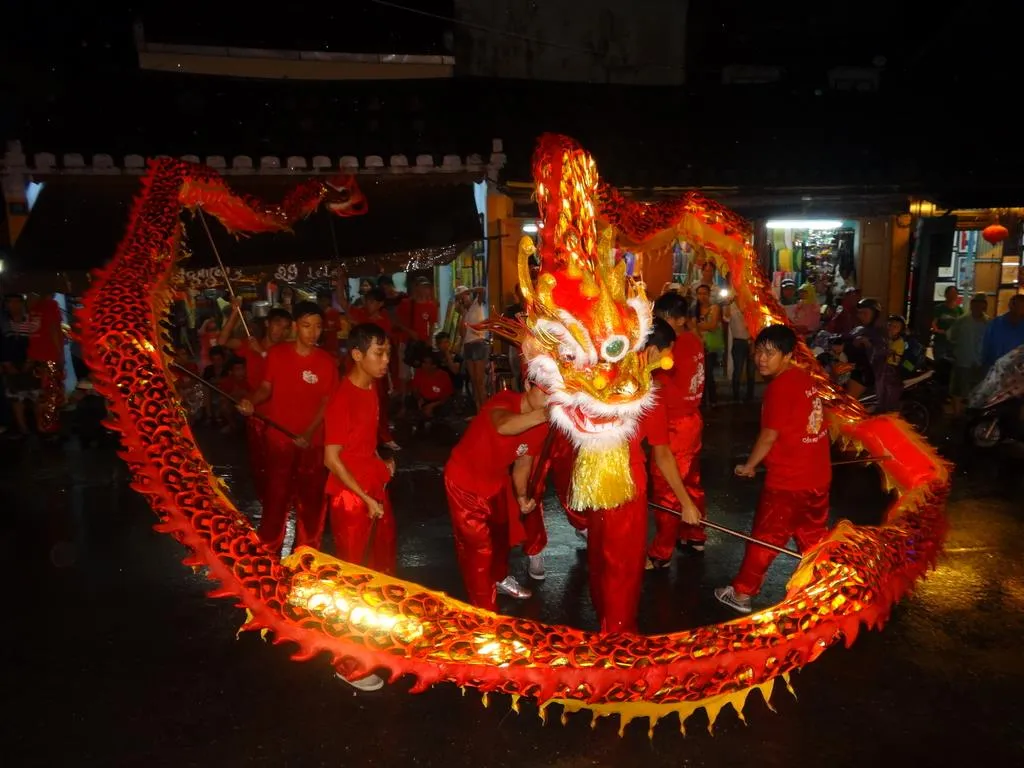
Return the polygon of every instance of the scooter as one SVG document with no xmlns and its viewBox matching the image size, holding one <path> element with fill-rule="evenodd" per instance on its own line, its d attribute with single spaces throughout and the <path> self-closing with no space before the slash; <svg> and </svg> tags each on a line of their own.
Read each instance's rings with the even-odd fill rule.
<svg viewBox="0 0 1024 768">
<path fill-rule="evenodd" d="M 969 418 L 967 436 L 969 443 L 980 449 L 989 449 L 1006 440 L 1024 441 L 1024 345 L 998 359 L 983 381 L 971 393 L 968 403 Z"/>
</svg>

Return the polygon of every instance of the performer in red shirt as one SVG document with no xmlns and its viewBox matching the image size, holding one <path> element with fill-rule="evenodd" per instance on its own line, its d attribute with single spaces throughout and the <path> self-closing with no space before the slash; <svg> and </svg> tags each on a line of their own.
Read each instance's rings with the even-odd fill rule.
<svg viewBox="0 0 1024 768">
<path fill-rule="evenodd" d="M 793 365 L 792 356 L 797 344 L 795 331 L 784 325 L 773 325 L 761 331 L 755 342 L 755 362 L 761 375 L 771 380 L 765 392 L 759 436 L 746 463 L 735 468 L 736 476 L 751 478 L 756 468 L 763 460 L 767 473 L 753 522 L 752 537 L 781 547 L 794 537 L 801 553 L 819 542 L 827 535 L 831 473 L 829 436 L 817 383 L 808 372 Z M 767 569 L 776 556 L 775 551 L 748 543 L 743 563 L 732 585 L 715 589 L 716 599 L 742 613 L 751 613 L 751 597 L 759 592 Z"/>
<path fill-rule="evenodd" d="M 422 417 L 429 422 L 452 396 L 454 391 L 450 375 L 438 365 L 438 360 L 431 352 L 422 359 L 420 367 L 415 370 L 412 382 L 412 393 L 416 400 L 418 410 Z"/>
<path fill-rule="evenodd" d="M 672 348 L 673 367 L 668 371 L 658 371 L 655 375 L 660 388 L 659 397 L 665 402 L 669 424 L 669 445 L 688 496 L 698 508 L 702 519 L 706 519 L 706 503 L 700 480 L 700 457 L 703 424 L 700 409 L 705 377 L 703 341 L 689 328 L 687 299 L 674 291 L 660 297 L 654 304 L 654 313 L 672 328 L 675 338 Z M 668 567 L 676 544 L 687 544 L 694 552 L 703 552 L 706 536 L 702 526 L 683 523 L 678 514 L 655 510 L 656 533 L 648 550 L 648 567 L 658 569 Z M 651 502 L 680 511 L 676 495 L 658 468 L 654 466 L 652 470 Z"/>
<path fill-rule="evenodd" d="M 404 322 L 413 340 L 430 347 L 433 336 L 432 331 L 438 320 L 438 305 L 433 296 L 433 287 L 427 278 L 421 276 L 416 282 L 410 297 L 404 300 L 400 306 L 404 318 Z"/>
<path fill-rule="evenodd" d="M 629 441 L 630 467 L 637 494 L 631 499 L 617 508 L 587 511 L 588 565 L 591 598 L 601 624 L 601 632 L 636 632 L 638 606 L 645 559 L 648 511 L 647 480 L 647 461 L 641 445 L 645 440 L 650 447 L 652 464 L 660 471 L 676 495 L 676 503 L 686 523 L 695 524 L 699 521 L 699 512 L 687 494 L 669 444 L 669 430 L 667 410 L 664 400 L 659 397 L 654 408 L 641 417 L 637 431 Z M 663 320 L 655 319 L 647 344 L 647 356 L 661 355 L 671 349 L 674 339 L 674 332 Z"/>
<path fill-rule="evenodd" d="M 523 588 L 508 572 L 509 539 L 508 514 L 542 514 L 527 487 L 534 459 L 538 454 L 548 431 L 545 392 L 533 386 L 525 394 L 508 391 L 499 392 L 486 402 L 452 452 L 444 471 L 445 485 L 454 530 L 457 555 L 470 603 L 489 610 L 496 610 L 496 591 L 521 599 L 530 598 L 531 592 Z M 518 509 L 507 509 L 505 492 L 510 466 Z"/>
<path fill-rule="evenodd" d="M 372 517 L 377 519 L 369 566 L 378 571 L 391 574 L 395 567 L 395 522 L 385 487 L 394 472 L 394 461 L 384 462 L 377 453 L 378 400 L 374 382 L 387 375 L 390 353 L 389 339 L 382 327 L 372 324 L 361 324 L 353 327 L 349 337 L 353 366 L 339 386 L 328 407 L 325 418 L 325 439 L 324 462 L 329 471 L 326 490 L 330 521 L 338 557 L 357 564 L 361 561 L 370 535 Z"/>
<path fill-rule="evenodd" d="M 355 324 L 370 323 L 382 328 L 389 337 L 389 341 L 393 341 L 392 327 L 389 316 L 383 311 L 386 298 L 384 292 L 377 287 L 369 291 L 363 296 L 363 307 L 350 307 L 349 314 Z M 389 419 L 389 399 L 390 389 L 387 375 L 375 381 L 379 402 L 378 442 L 393 451 L 397 451 L 401 448 L 394 440 L 390 430 Z"/>
<path fill-rule="evenodd" d="M 333 293 L 329 291 L 319 291 L 317 295 L 317 301 L 323 313 L 324 324 L 319 345 L 337 360 L 339 356 L 339 332 L 342 326 L 342 313 L 333 307 Z"/>
<path fill-rule="evenodd" d="M 219 336 L 218 344 L 230 350 L 245 362 L 248 396 L 252 396 L 264 380 L 267 354 L 271 348 L 287 339 L 292 329 L 292 318 L 288 311 L 279 307 L 272 308 L 264 321 L 264 334 L 259 338 L 252 336 L 245 339 L 231 337 L 241 315 L 241 301 L 236 299 L 233 303 L 234 309 Z M 251 471 L 257 497 L 265 505 L 266 475 L 266 422 L 257 418 L 246 419 L 246 435 Z M 268 401 L 255 410 L 265 414 L 269 405 Z"/>
<path fill-rule="evenodd" d="M 313 302 L 301 302 L 294 307 L 296 341 L 274 345 L 268 352 L 263 380 L 251 398 L 241 401 L 239 408 L 244 415 L 251 416 L 255 407 L 267 401 L 266 417 L 299 436 L 293 440 L 277 429 L 268 428 L 265 437 L 267 467 L 264 505 L 259 530 L 260 537 L 269 550 L 277 553 L 282 545 L 289 508 L 294 501 L 297 519 L 295 546 L 319 546 L 324 524 L 323 493 L 326 479 L 323 461 L 323 418 L 329 400 L 337 386 L 338 375 L 334 358 L 316 346 L 322 327 L 321 309 Z"/>
<path fill-rule="evenodd" d="M 60 429 L 60 410 L 64 403 L 64 353 L 61 309 L 51 293 L 35 298 L 29 307 L 29 321 L 32 328 L 27 351 L 27 359 L 35 368 L 40 379 L 41 391 L 36 404 L 36 416 L 37 428 L 40 434 L 54 434 Z"/>
</svg>

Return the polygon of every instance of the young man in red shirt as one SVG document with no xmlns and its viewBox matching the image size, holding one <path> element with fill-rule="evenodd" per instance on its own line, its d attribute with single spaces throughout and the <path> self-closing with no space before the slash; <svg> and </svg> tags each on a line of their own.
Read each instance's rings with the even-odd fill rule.
<svg viewBox="0 0 1024 768">
<path fill-rule="evenodd" d="M 320 341 L 320 346 L 337 360 L 339 356 L 339 334 L 342 324 L 342 313 L 333 307 L 333 291 L 318 291 L 317 296 L 317 302 L 323 313 L 323 329 Z"/>
<path fill-rule="evenodd" d="M 654 315 L 668 324 L 675 334 L 672 350 L 673 366 L 670 370 L 656 372 L 656 380 L 660 386 L 659 397 L 665 402 L 669 427 L 669 445 L 688 496 L 700 512 L 701 520 L 706 518 L 705 496 L 700 481 L 700 456 L 703 424 L 700 409 L 704 385 L 704 347 L 701 338 L 689 328 L 687 299 L 674 291 L 660 297 L 654 304 Z M 659 569 L 669 567 L 675 546 L 685 545 L 695 552 L 703 552 L 706 538 L 703 526 L 683 523 L 678 513 L 680 509 L 676 495 L 656 464 L 652 469 L 651 502 L 677 510 L 677 514 L 655 510 L 656 533 L 648 550 L 648 568 Z"/>
<path fill-rule="evenodd" d="M 458 559 L 470 603 L 494 612 L 497 592 L 521 599 L 529 598 L 532 594 L 508 574 L 509 540 L 509 514 L 541 514 L 527 487 L 535 458 L 539 453 L 548 432 L 545 392 L 534 386 L 525 393 L 502 391 L 490 398 L 471 422 L 466 432 L 453 450 L 444 470 L 445 487 L 453 525 Z M 510 466 L 517 507 L 509 510 L 506 498 Z"/>
<path fill-rule="evenodd" d="M 737 477 L 754 478 L 756 468 L 763 460 L 767 473 L 753 522 L 752 537 L 781 547 L 794 537 L 801 553 L 819 542 L 827 535 L 831 475 L 830 442 L 818 385 L 808 372 L 793 365 L 792 356 L 798 342 L 794 331 L 787 326 L 773 325 L 761 331 L 755 342 L 755 362 L 761 375 L 770 380 L 764 396 L 760 432 L 751 454 L 745 463 L 734 468 Z M 732 584 L 715 590 L 717 600 L 742 613 L 751 613 L 751 598 L 759 592 L 766 572 L 776 555 L 775 551 L 748 543 L 740 570 Z"/>
<path fill-rule="evenodd" d="M 395 471 L 393 461 L 384 462 L 377 453 L 378 400 L 374 382 L 387 375 L 391 349 L 386 333 L 379 325 L 361 324 L 353 327 L 350 333 L 350 354 L 354 362 L 349 372 L 342 380 L 330 402 L 325 417 L 324 463 L 329 471 L 326 490 L 330 522 L 338 557 L 354 563 L 361 563 L 370 536 L 372 519 L 377 519 L 369 565 L 376 571 L 392 574 L 395 567 L 395 523 L 385 486 Z"/>
<path fill-rule="evenodd" d="M 654 407 L 640 418 L 637 430 L 629 442 L 630 466 L 637 493 L 633 499 L 615 508 L 587 511 L 588 563 L 591 598 L 601 624 L 601 632 L 635 632 L 642 576 L 644 571 L 648 513 L 647 461 L 641 445 L 645 440 L 651 448 L 651 462 L 664 476 L 666 482 L 676 496 L 677 505 L 685 522 L 697 525 L 700 513 L 687 494 L 669 444 L 669 428 L 666 404 L 659 395 Z M 647 343 L 647 358 L 660 357 L 671 349 L 674 342 L 674 333 L 665 321 L 655 318 Z"/>
<path fill-rule="evenodd" d="M 323 327 L 320 307 L 313 302 L 301 302 L 294 307 L 295 342 L 277 344 L 269 350 L 262 382 L 251 397 L 240 402 L 239 411 L 250 417 L 257 406 L 267 402 L 266 416 L 298 436 L 292 439 L 277 429 L 268 426 L 265 437 L 267 467 L 262 516 L 258 531 L 260 538 L 271 552 L 279 552 L 283 542 L 288 511 L 294 501 L 297 519 L 295 546 L 319 547 L 324 525 L 323 493 L 326 479 L 323 458 L 323 419 L 327 405 L 337 386 L 338 378 L 336 360 L 316 345 Z"/>
<path fill-rule="evenodd" d="M 419 368 L 415 370 L 412 382 L 412 393 L 415 398 L 419 415 L 428 425 L 450 399 L 454 391 L 450 375 L 439 366 L 437 357 L 431 351 L 422 360 Z"/>
<path fill-rule="evenodd" d="M 385 293 L 380 288 L 373 288 L 363 296 L 363 307 L 350 307 L 349 314 L 355 324 L 370 323 L 382 328 L 393 343 L 392 325 L 389 316 L 384 310 L 386 299 Z M 379 400 L 378 442 L 393 451 L 397 451 L 401 448 L 394 440 L 390 430 L 389 397 L 390 389 L 387 375 L 374 381 Z"/>
<path fill-rule="evenodd" d="M 241 315 L 241 301 L 235 300 L 234 308 L 217 341 L 219 345 L 230 350 L 245 362 L 246 380 L 249 396 L 253 395 L 263 381 L 267 355 L 270 349 L 286 340 L 292 329 L 292 317 L 288 311 L 279 307 L 272 308 L 263 323 L 265 333 L 260 337 L 236 338 L 232 336 Z M 248 418 L 246 422 L 246 436 L 251 470 L 256 493 L 261 502 L 265 504 L 266 468 L 266 422 L 258 418 Z M 265 403 L 255 410 L 265 413 L 269 403 Z"/>
</svg>

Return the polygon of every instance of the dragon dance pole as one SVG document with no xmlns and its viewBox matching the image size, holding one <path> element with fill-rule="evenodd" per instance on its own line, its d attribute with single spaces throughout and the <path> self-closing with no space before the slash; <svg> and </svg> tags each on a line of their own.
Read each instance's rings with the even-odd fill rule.
<svg viewBox="0 0 1024 768">
<path fill-rule="evenodd" d="M 799 560 L 803 558 L 797 551 L 771 544 L 738 531 L 707 520 L 701 520 L 700 524 L 704 526 L 733 536 L 758 545 L 789 556 Z M 649 502 L 649 506 L 654 509 L 664 512 L 676 515 L 682 517 L 680 512 L 656 503 Z"/>
<path fill-rule="evenodd" d="M 831 462 L 831 467 L 868 464 L 890 459 L 893 456 L 886 454 L 879 456 L 869 456 L 846 460 L 842 460 Z M 757 472 L 765 472 L 765 466 L 759 465 L 756 469 Z"/>
<path fill-rule="evenodd" d="M 176 362 L 171 362 L 170 366 L 175 369 L 182 372 L 188 376 L 232 403 L 236 406 L 240 405 L 240 401 L 205 379 L 200 375 L 182 366 Z M 254 412 L 252 416 L 263 421 L 269 426 L 278 430 L 294 441 L 300 437 L 288 429 L 262 414 Z"/>
<path fill-rule="evenodd" d="M 217 247 L 212 236 L 212 233 L 208 225 L 203 212 L 201 208 L 197 208 L 198 216 L 205 231 L 221 272 L 224 278 L 228 292 L 234 304 L 237 298 L 227 271 L 223 263 Z M 252 337 L 251 333 L 240 305 L 236 309 L 239 314 L 243 329 L 247 337 Z"/>
</svg>

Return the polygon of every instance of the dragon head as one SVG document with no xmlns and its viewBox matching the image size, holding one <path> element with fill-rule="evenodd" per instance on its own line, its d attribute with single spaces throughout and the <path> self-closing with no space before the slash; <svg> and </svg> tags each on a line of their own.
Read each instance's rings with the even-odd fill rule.
<svg viewBox="0 0 1024 768">
<path fill-rule="evenodd" d="M 570 438 L 577 450 L 571 501 L 573 507 L 601 509 L 617 506 L 636 494 L 629 468 L 628 442 L 635 432 L 641 415 L 653 404 L 651 369 L 671 365 L 669 360 L 648 364 L 644 346 L 652 324 L 651 307 L 642 285 L 626 275 L 626 262 L 616 261 L 611 227 L 598 234 L 595 210 L 598 176 L 594 159 L 570 138 L 554 135 L 543 135 L 534 158 L 536 193 L 542 223 L 539 232 L 541 268 L 535 283 L 530 279 L 529 262 L 536 248 L 528 237 L 520 242 L 518 270 L 528 315 L 519 340 L 533 380 L 549 392 L 550 420 Z"/>
</svg>

